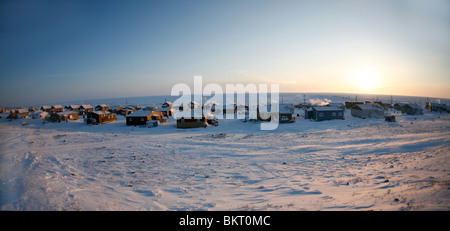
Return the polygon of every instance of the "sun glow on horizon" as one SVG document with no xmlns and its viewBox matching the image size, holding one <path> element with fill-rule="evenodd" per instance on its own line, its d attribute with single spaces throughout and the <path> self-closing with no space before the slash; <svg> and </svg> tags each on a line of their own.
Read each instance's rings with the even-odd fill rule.
<svg viewBox="0 0 450 231">
<path fill-rule="evenodd" d="M 349 77 L 349 81 L 352 85 L 354 87 L 359 90 L 366 92 L 370 92 L 379 88 L 380 84 L 380 79 L 381 77 L 379 73 L 376 68 L 369 66 L 361 66 L 356 68 L 351 72 Z"/>
</svg>

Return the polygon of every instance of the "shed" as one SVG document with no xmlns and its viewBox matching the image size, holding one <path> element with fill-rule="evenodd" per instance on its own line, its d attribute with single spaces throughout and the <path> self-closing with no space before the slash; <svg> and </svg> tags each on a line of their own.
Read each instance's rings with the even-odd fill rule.
<svg viewBox="0 0 450 231">
<path fill-rule="evenodd" d="M 87 115 L 86 123 L 89 124 L 103 124 L 112 122 L 116 121 L 116 116 L 114 113 L 110 113 L 109 111 L 104 112 L 102 111 L 91 111 L 93 112 L 88 112 Z"/>
<path fill-rule="evenodd" d="M 351 115 L 355 117 L 364 118 L 379 117 L 383 117 L 384 115 L 384 110 L 382 106 L 378 104 L 372 103 L 370 104 L 360 104 L 356 105 L 351 108 Z"/>
<path fill-rule="evenodd" d="M 316 107 L 312 107 L 313 112 L 312 113 L 312 118 L 317 121 L 329 120 L 338 119 L 344 119 L 344 110 L 340 108 L 323 106 L 320 106 Z"/>
</svg>

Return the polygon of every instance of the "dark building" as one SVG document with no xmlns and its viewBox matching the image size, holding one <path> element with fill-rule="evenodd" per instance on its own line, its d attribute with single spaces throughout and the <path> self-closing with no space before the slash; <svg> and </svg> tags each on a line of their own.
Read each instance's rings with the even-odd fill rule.
<svg viewBox="0 0 450 231">
<path fill-rule="evenodd" d="M 333 107 L 329 107 L 325 106 L 326 107 L 312 107 L 312 119 L 313 119 L 317 121 L 329 120 L 338 119 L 344 119 L 344 110 L 340 108 Z"/>
<path fill-rule="evenodd" d="M 146 125 L 148 121 L 152 120 L 156 120 L 161 121 L 164 117 L 160 111 L 136 111 L 126 116 L 126 122 L 127 126 L 128 126 L 135 125 L 133 126 L 140 125 Z"/>
<path fill-rule="evenodd" d="M 88 112 L 87 115 L 86 123 L 89 124 L 103 124 L 112 122 L 116 121 L 116 114 L 112 113 L 108 112 L 110 111 L 105 112 L 101 111 L 91 111 L 93 112 Z"/>
</svg>

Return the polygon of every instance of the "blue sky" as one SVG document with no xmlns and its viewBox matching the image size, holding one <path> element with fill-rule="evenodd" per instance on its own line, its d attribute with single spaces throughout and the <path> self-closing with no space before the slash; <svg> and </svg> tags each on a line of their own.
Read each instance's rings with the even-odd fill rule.
<svg viewBox="0 0 450 231">
<path fill-rule="evenodd" d="M 203 83 L 279 83 L 281 92 L 337 92 L 409 95 L 450 98 L 450 2 L 445 0 L 349 1 L 119 1 L 62 1 L 0 1 L 0 104 L 31 104 L 59 99 L 68 100 L 156 95 L 169 95 L 173 85 L 177 83 L 193 84 L 193 75 L 203 76 Z M 367 70 L 362 74 L 356 70 Z"/>
</svg>

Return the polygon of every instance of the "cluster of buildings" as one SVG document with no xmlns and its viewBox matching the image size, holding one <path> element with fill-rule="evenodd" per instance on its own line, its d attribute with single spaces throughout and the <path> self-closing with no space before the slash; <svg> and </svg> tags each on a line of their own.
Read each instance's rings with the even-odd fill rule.
<svg viewBox="0 0 450 231">
<path fill-rule="evenodd" d="M 166 100 L 161 107 L 149 106 L 145 107 L 133 106 L 111 108 L 105 104 L 100 104 L 94 107 L 90 104 L 76 105 L 68 105 L 64 107 L 61 105 L 43 105 L 40 109 L 32 107 L 28 108 L 0 108 L 0 112 L 9 113 L 8 118 L 26 118 L 41 119 L 56 122 L 67 122 L 71 120 L 77 120 L 81 117 L 85 119 L 86 124 L 103 124 L 117 121 L 116 115 L 122 115 L 126 117 L 126 125 L 131 126 L 156 126 L 167 121 L 167 118 L 174 115 L 175 110 L 172 103 Z M 404 103 L 389 104 L 375 101 L 366 101 L 362 102 L 354 101 L 356 102 L 334 103 L 329 103 L 323 106 L 314 106 L 307 104 L 300 104 L 295 106 L 292 104 L 279 104 L 279 108 L 278 112 L 272 112 L 271 105 L 265 105 L 263 111 L 256 105 L 257 121 L 269 121 L 275 119 L 282 123 L 291 123 L 295 122 L 294 113 L 294 108 L 303 109 L 304 113 L 304 118 L 316 121 L 343 119 L 345 110 L 349 108 L 351 116 L 362 118 L 380 118 L 384 117 L 386 121 L 395 121 L 395 116 L 386 112 L 389 110 L 394 109 L 410 115 L 414 115 L 423 114 L 424 110 L 435 111 L 441 113 L 447 111 L 447 106 L 443 104 L 431 103 L 427 102 L 425 108 L 423 108 L 416 104 Z M 196 102 L 192 101 L 188 105 L 177 108 L 180 111 L 185 111 L 184 116 L 177 117 L 177 128 L 188 128 L 205 127 L 209 125 L 218 125 L 218 121 L 214 117 L 219 113 L 223 113 L 224 118 L 237 118 L 237 113 L 244 113 L 245 117 L 244 121 L 248 120 L 249 110 L 249 106 L 230 105 L 227 107 L 214 104 L 208 106 L 208 113 L 204 113 L 201 109 L 201 115 L 194 115 L 194 109 L 200 108 Z"/>
</svg>

